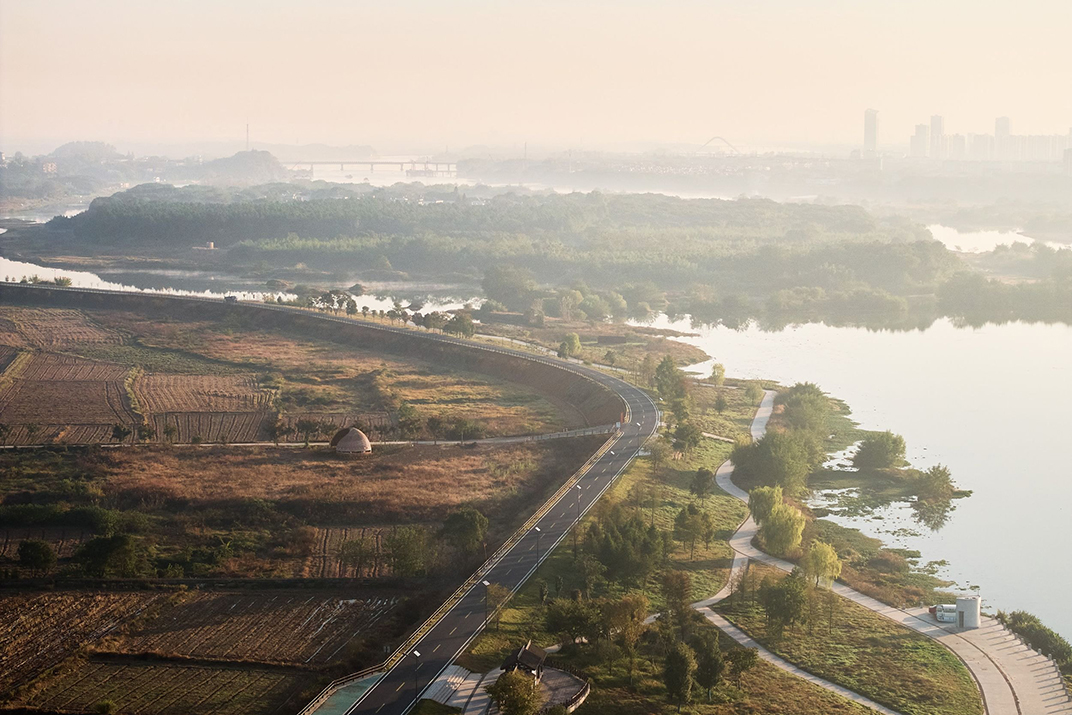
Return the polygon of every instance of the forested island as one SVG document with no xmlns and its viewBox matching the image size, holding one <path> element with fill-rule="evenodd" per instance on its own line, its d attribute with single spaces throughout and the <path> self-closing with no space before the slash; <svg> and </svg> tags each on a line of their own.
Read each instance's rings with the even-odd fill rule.
<svg viewBox="0 0 1072 715">
<path fill-rule="evenodd" d="M 57 217 L 46 226 L 52 237 L 85 250 L 172 255 L 209 241 L 226 250 L 225 263 L 236 272 L 269 274 L 297 266 L 349 275 L 373 274 L 402 280 L 415 277 L 458 283 L 483 283 L 486 294 L 505 310 L 537 316 L 581 311 L 586 318 L 645 317 L 657 311 L 692 316 L 697 322 L 742 325 L 754 319 L 776 328 L 789 323 L 816 321 L 884 327 L 921 327 L 944 315 L 972 324 L 1013 320 L 1072 322 L 1072 251 L 1036 251 L 1024 260 L 973 266 L 932 238 L 926 228 L 903 217 L 873 215 L 861 207 L 773 202 L 765 199 L 682 199 L 661 195 L 518 193 L 477 188 L 396 186 L 387 188 L 316 183 L 307 185 L 273 184 L 243 189 L 146 185 L 93 201 L 87 211 L 72 218 Z"/>
</svg>

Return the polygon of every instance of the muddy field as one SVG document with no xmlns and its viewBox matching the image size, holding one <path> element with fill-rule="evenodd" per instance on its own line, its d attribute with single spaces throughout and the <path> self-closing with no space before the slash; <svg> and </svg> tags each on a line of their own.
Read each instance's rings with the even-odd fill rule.
<svg viewBox="0 0 1072 715">
<path fill-rule="evenodd" d="M 119 627 L 165 597 L 155 593 L 116 593 L 67 592 L 60 593 L 0 595 L 0 693 L 5 693 L 24 683 L 42 671 L 58 664 L 80 649 Z"/>
<path fill-rule="evenodd" d="M 357 599 L 300 592 L 253 593 L 217 592 L 186 593 L 167 605 L 149 622 L 130 629 L 128 634 L 110 640 L 105 647 L 114 652 L 186 657 L 203 659 L 311 666 L 319 666 L 335 661 L 353 639 L 371 630 L 398 602 L 392 597 Z"/>
<path fill-rule="evenodd" d="M 21 703 L 48 712 L 92 712 L 101 701 L 112 701 L 118 712 L 145 715 L 244 715 L 248 713 L 274 714 L 312 680 L 308 673 L 262 668 L 214 667 L 194 664 L 145 662 L 141 661 L 115 662 L 92 659 L 81 667 L 69 669 L 49 681 L 34 695 Z"/>
</svg>

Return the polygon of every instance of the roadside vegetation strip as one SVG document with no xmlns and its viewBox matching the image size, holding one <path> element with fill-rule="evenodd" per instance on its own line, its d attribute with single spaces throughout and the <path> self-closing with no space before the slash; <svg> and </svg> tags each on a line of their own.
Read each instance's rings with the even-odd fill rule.
<svg viewBox="0 0 1072 715">
<path fill-rule="evenodd" d="M 388 672 L 404 659 L 416 644 L 435 627 L 445 614 L 455 607 L 480 580 L 497 565 L 500 559 L 531 531 L 532 527 L 555 506 L 558 502 L 610 448 L 621 435 L 620 431 L 613 434 L 595 454 L 573 475 L 498 549 L 423 623 L 382 663 L 334 680 L 300 711 L 299 715 L 307 715 L 312 713 L 340 688 L 375 674 Z M 541 561 L 546 559 L 552 547 L 541 556 Z"/>
<path fill-rule="evenodd" d="M 719 613 L 776 655 L 806 671 L 907 715 L 981 715 L 983 709 L 976 686 L 969 672 L 954 654 L 937 642 L 839 596 L 836 602 L 815 604 L 815 615 L 807 624 L 789 627 L 779 638 L 768 626 L 759 603 L 740 590 L 717 606 Z M 782 572 L 754 563 L 750 567 L 758 570 L 757 576 L 776 582 L 788 577 Z"/>
</svg>

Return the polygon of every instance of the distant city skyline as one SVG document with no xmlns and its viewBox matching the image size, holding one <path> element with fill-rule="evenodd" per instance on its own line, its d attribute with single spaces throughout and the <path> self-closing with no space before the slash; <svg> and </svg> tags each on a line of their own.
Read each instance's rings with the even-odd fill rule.
<svg viewBox="0 0 1072 715">
<path fill-rule="evenodd" d="M 0 4 L 0 150 L 43 149 L 71 140 L 102 140 L 125 146 L 229 141 L 243 145 L 248 121 L 253 143 L 365 144 L 379 149 L 533 145 L 580 148 L 681 145 L 698 147 L 717 134 L 748 150 L 774 146 L 861 146 L 859 115 L 867 107 L 879 110 L 878 146 L 904 142 L 923 113 L 957 117 L 959 133 L 988 133 L 995 116 L 1011 115 L 1023 134 L 1064 133 L 1072 122 L 1072 94 L 1064 90 L 1072 57 L 1066 29 L 1072 25 L 1072 2 L 993 0 L 984 13 L 970 0 L 905 0 L 895 5 L 829 0 L 800 3 L 784 0 L 742 4 L 728 0 L 611 3 L 607 0 L 498 3 L 468 0 L 447 4 L 410 0 L 378 4 L 339 0 L 148 3 L 126 0 L 11 0 Z"/>
</svg>

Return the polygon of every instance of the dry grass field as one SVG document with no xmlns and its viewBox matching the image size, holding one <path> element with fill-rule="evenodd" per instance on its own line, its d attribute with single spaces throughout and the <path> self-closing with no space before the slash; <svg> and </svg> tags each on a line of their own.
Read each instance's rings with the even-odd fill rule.
<svg viewBox="0 0 1072 715">
<path fill-rule="evenodd" d="M 367 458 L 344 457 L 323 450 L 207 447 L 193 450 L 158 449 L 114 452 L 108 456 L 110 464 L 102 486 L 105 495 L 121 501 L 125 493 L 148 493 L 193 504 L 221 504 L 243 499 L 256 499 L 300 505 L 331 505 L 332 513 L 361 525 L 440 521 L 449 510 L 468 503 L 495 504 L 508 497 L 529 494 L 552 483 L 557 486 L 588 458 L 603 439 L 598 437 L 468 448 L 450 446 L 383 447 Z"/>
<path fill-rule="evenodd" d="M 83 647 L 118 627 L 164 597 L 160 594 L 131 592 L 126 593 L 59 592 L 51 593 L 7 595 L 0 597 L 0 693 L 5 693 L 42 671 L 59 663 Z"/>
<path fill-rule="evenodd" d="M 99 651 L 168 657 L 178 656 L 210 660 L 305 666 L 320 666 L 337 660 L 350 643 L 376 626 L 398 601 L 393 597 L 358 599 L 301 591 L 249 592 L 193 592 L 176 595 L 153 619 L 130 628 L 126 634 L 107 640 L 94 648 Z"/>
<path fill-rule="evenodd" d="M 80 667 L 72 667 L 43 684 L 33 695 L 21 701 L 22 705 L 47 712 L 91 713 L 99 703 L 106 701 L 113 703 L 117 712 L 144 715 L 244 715 L 250 713 L 275 713 L 310 682 L 311 675 L 297 671 L 249 667 L 216 667 L 197 664 L 91 660 Z"/>
</svg>

